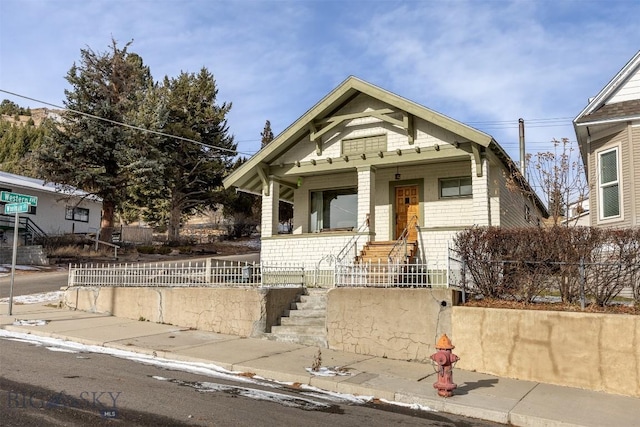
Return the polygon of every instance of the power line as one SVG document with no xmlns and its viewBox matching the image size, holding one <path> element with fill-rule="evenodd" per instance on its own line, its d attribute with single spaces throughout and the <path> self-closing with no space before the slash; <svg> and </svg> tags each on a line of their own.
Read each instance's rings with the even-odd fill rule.
<svg viewBox="0 0 640 427">
<path fill-rule="evenodd" d="M 54 107 L 61 110 L 70 112 L 124 127 L 161 136 L 197 144 L 209 148 L 229 152 L 235 155 L 238 154 L 252 155 L 253 153 L 241 152 L 223 147 L 210 145 L 191 139 L 165 133 L 132 125 L 101 117 L 91 114 L 67 108 L 54 104 L 2 89 L 0 91 L 11 95 L 43 104 Z"/>
</svg>

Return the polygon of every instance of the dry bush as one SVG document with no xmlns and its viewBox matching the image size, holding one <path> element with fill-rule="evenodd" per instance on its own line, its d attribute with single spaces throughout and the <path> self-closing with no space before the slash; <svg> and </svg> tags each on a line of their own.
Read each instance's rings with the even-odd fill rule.
<svg viewBox="0 0 640 427">
<path fill-rule="evenodd" d="M 474 290 L 486 298 L 508 300 L 527 303 L 535 301 L 540 295 L 559 294 L 563 304 L 573 304 L 580 300 L 583 292 L 595 305 L 602 306 L 612 303 L 625 287 L 632 288 L 636 304 L 640 304 L 640 229 L 599 229 L 588 227 L 555 227 L 548 229 L 537 228 L 503 229 L 496 227 L 474 227 L 458 234 L 454 240 L 455 249 L 465 265 L 466 275 L 470 277 Z"/>
</svg>

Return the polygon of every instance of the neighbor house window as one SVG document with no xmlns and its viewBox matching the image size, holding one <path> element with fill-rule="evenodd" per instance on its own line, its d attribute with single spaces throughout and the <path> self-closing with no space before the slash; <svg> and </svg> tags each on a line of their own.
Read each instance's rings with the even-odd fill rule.
<svg viewBox="0 0 640 427">
<path fill-rule="evenodd" d="M 89 222 L 89 209 L 84 208 L 74 207 L 67 206 L 66 208 L 65 219 L 69 220 L 85 222 Z"/>
<path fill-rule="evenodd" d="M 461 177 L 459 178 L 449 178 L 440 180 L 440 197 L 443 198 L 457 197 L 472 196 L 472 181 L 471 177 Z"/>
<path fill-rule="evenodd" d="M 614 148 L 600 153 L 598 157 L 599 163 L 599 182 L 600 212 L 601 218 L 605 219 L 620 216 L 620 189 L 618 161 L 618 148 Z"/>
<path fill-rule="evenodd" d="M 357 188 L 344 188 L 338 189 L 311 192 L 310 227 L 310 232 L 319 232 L 325 230 L 333 230 L 346 229 L 351 230 L 357 227 Z"/>
</svg>

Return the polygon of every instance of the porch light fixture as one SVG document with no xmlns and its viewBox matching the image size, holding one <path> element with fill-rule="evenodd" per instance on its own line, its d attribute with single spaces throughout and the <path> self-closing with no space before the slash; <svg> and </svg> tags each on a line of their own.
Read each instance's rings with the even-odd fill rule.
<svg viewBox="0 0 640 427">
<path fill-rule="evenodd" d="M 402 155 L 402 150 L 400 149 L 396 149 L 397 156 L 398 155 Z"/>
<path fill-rule="evenodd" d="M 360 157 L 363 159 L 361 160 L 366 160 L 366 154 L 364 153 L 362 153 Z"/>
<path fill-rule="evenodd" d="M 420 153 L 421 152 L 421 148 L 418 146 L 416 146 L 415 149 L 416 153 Z"/>
<path fill-rule="evenodd" d="M 399 172 L 399 167 L 397 167 L 395 176 L 395 180 L 400 180 L 401 178 L 401 174 Z"/>
<path fill-rule="evenodd" d="M 460 147 L 460 143 L 458 141 L 454 141 L 454 143 L 453 144 L 456 149 Z"/>
<path fill-rule="evenodd" d="M 316 165 L 316 161 L 315 159 L 311 159 L 310 162 L 311 164 L 315 166 Z"/>
<path fill-rule="evenodd" d="M 439 151 L 440 149 L 440 148 L 439 144 L 434 144 L 434 147 L 435 151 Z"/>
<path fill-rule="evenodd" d="M 327 156 L 326 161 L 330 164 L 332 164 L 332 158 L 328 157 Z"/>
<path fill-rule="evenodd" d="M 298 167 L 300 167 L 300 162 L 299 161 L 295 161 L 295 165 Z"/>
<path fill-rule="evenodd" d="M 346 155 L 344 156 L 343 157 L 344 161 L 347 162 L 349 161 L 349 157 Z"/>
<path fill-rule="evenodd" d="M 384 155 L 383 151 L 379 151 L 378 154 L 379 157 L 382 158 L 384 157 Z"/>
</svg>

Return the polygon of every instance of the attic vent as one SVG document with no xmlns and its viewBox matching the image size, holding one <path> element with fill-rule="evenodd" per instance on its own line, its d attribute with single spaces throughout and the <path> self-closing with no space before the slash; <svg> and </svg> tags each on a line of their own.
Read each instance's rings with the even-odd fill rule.
<svg viewBox="0 0 640 427">
<path fill-rule="evenodd" d="M 374 153 L 387 151 L 387 134 L 382 135 L 350 139 L 346 139 L 342 140 L 342 155 L 351 155 L 365 153 Z"/>
</svg>

